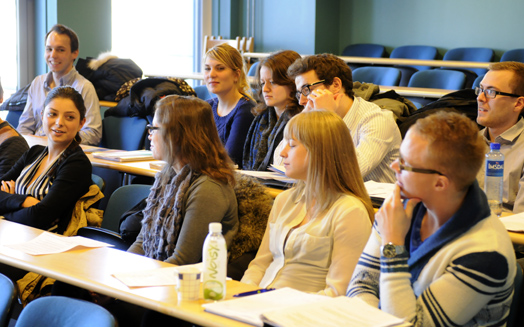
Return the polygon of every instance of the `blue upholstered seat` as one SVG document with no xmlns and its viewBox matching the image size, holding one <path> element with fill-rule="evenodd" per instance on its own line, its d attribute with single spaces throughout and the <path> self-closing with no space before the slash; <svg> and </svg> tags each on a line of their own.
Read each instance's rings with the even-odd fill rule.
<svg viewBox="0 0 524 327">
<path fill-rule="evenodd" d="M 377 85 L 392 86 L 398 86 L 401 78 L 401 72 L 399 69 L 391 67 L 384 67 L 369 66 L 365 67 L 356 68 L 353 72 L 353 80 L 356 81 L 368 83 L 372 83 Z"/>
</svg>

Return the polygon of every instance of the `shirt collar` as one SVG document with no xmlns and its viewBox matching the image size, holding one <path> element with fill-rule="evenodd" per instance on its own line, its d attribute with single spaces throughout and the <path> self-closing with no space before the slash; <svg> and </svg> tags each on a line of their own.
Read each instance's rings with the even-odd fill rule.
<svg viewBox="0 0 524 327">
<path fill-rule="evenodd" d="M 521 116 L 517 123 L 497 137 L 494 141 L 501 144 L 511 144 L 515 142 L 517 138 L 521 135 L 524 130 L 524 118 Z M 484 128 L 481 132 L 484 138 L 487 143 L 491 143 L 490 141 L 489 128 Z"/>
<path fill-rule="evenodd" d="M 75 67 L 73 66 L 70 72 L 65 75 L 61 78 L 59 80 L 59 85 L 56 86 L 72 85 L 76 78 L 76 74 L 78 74 L 78 73 Z M 44 82 L 44 87 L 49 90 L 52 89 L 48 86 L 52 83 L 53 77 L 52 72 L 49 72 L 46 77 L 45 81 Z"/>
</svg>

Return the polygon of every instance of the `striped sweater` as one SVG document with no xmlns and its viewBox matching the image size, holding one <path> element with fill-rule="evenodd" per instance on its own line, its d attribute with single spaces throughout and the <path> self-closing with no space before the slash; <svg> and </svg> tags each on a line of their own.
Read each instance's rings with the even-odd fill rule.
<svg viewBox="0 0 524 327">
<path fill-rule="evenodd" d="M 516 272 L 515 254 L 507 232 L 498 218 L 490 214 L 485 195 L 475 182 L 470 188 L 462 206 L 449 221 L 442 226 L 437 232 L 422 242 L 420 236 L 420 225 L 426 209 L 421 203 L 415 208 L 412 226 L 406 237 L 407 254 L 390 259 L 380 256 L 381 239 L 375 226 L 355 270 L 347 292 L 347 296 L 361 298 L 370 304 L 396 316 L 411 322 L 416 326 L 505 326 L 513 295 L 513 283 Z"/>
</svg>

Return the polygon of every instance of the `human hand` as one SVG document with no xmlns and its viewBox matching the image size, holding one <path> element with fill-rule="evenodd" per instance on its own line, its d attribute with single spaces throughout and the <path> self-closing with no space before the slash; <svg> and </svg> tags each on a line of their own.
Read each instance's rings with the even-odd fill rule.
<svg viewBox="0 0 524 327">
<path fill-rule="evenodd" d="M 319 109 L 320 110 L 327 110 L 333 112 L 337 111 L 335 110 L 339 105 L 341 97 L 340 94 L 334 94 L 330 91 L 326 89 L 318 89 L 311 92 L 308 96 L 308 102 L 305 110 Z"/>
<path fill-rule="evenodd" d="M 412 219 L 413 209 L 420 201 L 419 199 L 409 199 L 405 209 L 401 198 L 399 185 L 395 185 L 394 191 L 384 202 L 382 206 L 375 216 L 377 227 L 382 239 L 382 245 L 388 244 L 390 242 L 396 245 L 404 245 L 406 235 L 410 227 Z"/>
<path fill-rule="evenodd" d="M 0 190 L 10 194 L 15 194 L 15 182 L 11 180 L 12 181 L 1 181 L 1 183 Z"/>
<path fill-rule="evenodd" d="M 31 207 L 39 203 L 40 201 L 37 199 L 31 196 L 27 196 L 23 203 L 22 204 L 22 208 L 26 208 Z"/>
</svg>

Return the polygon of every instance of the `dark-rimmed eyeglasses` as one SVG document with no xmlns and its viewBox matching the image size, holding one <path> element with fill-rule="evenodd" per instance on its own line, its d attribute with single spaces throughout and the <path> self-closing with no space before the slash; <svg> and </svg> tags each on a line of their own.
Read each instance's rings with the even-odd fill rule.
<svg viewBox="0 0 524 327">
<path fill-rule="evenodd" d="M 517 94 L 503 92 L 494 90 L 495 89 L 484 89 L 479 87 L 475 87 L 475 93 L 478 97 L 481 93 L 484 93 L 485 97 L 488 98 L 494 99 L 497 95 L 501 95 L 513 97 L 521 97 L 521 95 L 517 95 Z"/>
<path fill-rule="evenodd" d="M 149 135 L 152 135 L 154 132 L 155 131 L 160 129 L 160 127 L 154 126 L 149 124 L 145 126 L 147 130 Z"/>
<path fill-rule="evenodd" d="M 428 169 L 416 168 L 408 166 L 405 165 L 403 158 L 400 158 L 398 159 L 399 171 L 404 171 L 402 170 L 413 172 L 425 174 L 437 174 L 442 176 L 446 176 L 440 172 L 436 170 Z"/>
<path fill-rule="evenodd" d="M 320 81 L 310 84 L 306 84 L 301 87 L 300 91 L 297 91 L 296 94 L 297 99 L 300 101 L 300 96 L 303 95 L 306 97 L 310 94 L 311 94 L 311 89 L 309 89 L 313 86 L 321 84 L 325 82 L 325 80 L 320 80 Z"/>
</svg>

